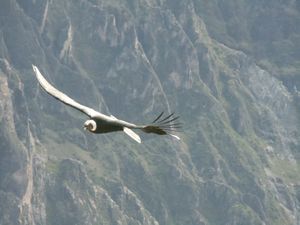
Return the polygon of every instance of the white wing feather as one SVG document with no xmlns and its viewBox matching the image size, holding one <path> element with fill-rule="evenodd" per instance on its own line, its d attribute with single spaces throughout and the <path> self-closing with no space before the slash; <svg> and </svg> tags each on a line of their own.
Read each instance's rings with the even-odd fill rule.
<svg viewBox="0 0 300 225">
<path fill-rule="evenodd" d="M 136 142 L 141 143 L 141 139 L 140 136 L 130 129 L 126 127 L 124 127 L 123 130 L 127 135 L 136 141 Z"/>
<path fill-rule="evenodd" d="M 178 140 L 180 140 L 180 136 L 179 138 L 178 136 L 173 134 L 168 134 L 171 136 L 177 139 Z"/>
<path fill-rule="evenodd" d="M 90 117 L 95 117 L 95 116 L 99 117 L 103 117 L 103 119 L 109 118 L 109 117 L 96 111 L 93 109 L 80 104 L 65 94 L 58 90 L 49 83 L 40 72 L 38 68 L 32 64 L 33 70 L 40 84 L 45 91 L 49 94 L 55 98 L 68 105 L 86 114 Z"/>
</svg>

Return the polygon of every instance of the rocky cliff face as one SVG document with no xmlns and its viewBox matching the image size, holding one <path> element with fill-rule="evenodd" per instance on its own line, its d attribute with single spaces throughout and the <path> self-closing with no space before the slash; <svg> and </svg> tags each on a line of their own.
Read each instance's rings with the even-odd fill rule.
<svg viewBox="0 0 300 225">
<path fill-rule="evenodd" d="M 120 1 L 80 0 L 73 1 L 61 0 L 2 0 L 0 11 L 0 224 L 166 224 L 299 224 L 300 190 L 298 162 L 299 158 L 299 94 L 298 90 L 299 56 L 298 52 L 300 32 L 297 25 L 300 19 L 298 1 L 268 3 L 252 1 L 189 1 L 147 0 Z M 31 64 L 36 64 L 51 83 L 80 102 L 101 111 L 135 123 L 150 121 L 161 111 L 177 111 L 184 124 L 181 143 L 169 138 L 141 134 L 144 144 L 138 145 L 120 133 L 101 135 L 93 135 L 85 132 L 81 129 L 85 116 L 65 106 L 45 94 L 38 85 L 31 68 Z M 265 28 L 277 35 L 270 35 Z M 272 18 L 277 18 L 277 27 Z"/>
</svg>

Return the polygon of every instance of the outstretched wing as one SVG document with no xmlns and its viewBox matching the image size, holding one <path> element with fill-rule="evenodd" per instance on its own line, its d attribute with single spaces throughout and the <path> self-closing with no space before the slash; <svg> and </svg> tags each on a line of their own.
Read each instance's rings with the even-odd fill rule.
<svg viewBox="0 0 300 225">
<path fill-rule="evenodd" d="M 33 70 L 41 86 L 46 92 L 52 96 L 65 104 L 70 106 L 86 114 L 90 117 L 94 117 L 96 116 L 100 118 L 106 119 L 106 117 L 109 118 L 109 117 L 96 111 L 93 109 L 80 104 L 65 94 L 58 90 L 49 83 L 40 72 L 38 68 L 36 66 L 32 65 Z"/>
<path fill-rule="evenodd" d="M 126 127 L 124 127 L 123 130 L 127 135 L 136 141 L 136 142 L 141 143 L 141 139 L 140 136 L 130 129 Z"/>
<path fill-rule="evenodd" d="M 147 133 L 154 133 L 160 135 L 169 135 L 176 138 L 176 139 L 180 140 L 180 139 L 177 135 L 173 134 L 173 132 L 177 132 L 181 127 L 181 123 L 179 121 L 178 123 L 179 116 L 174 117 L 174 113 L 172 113 L 169 115 L 163 118 L 160 117 L 162 117 L 164 113 L 163 112 L 149 125 L 147 125 L 142 128 L 143 131 Z"/>
</svg>

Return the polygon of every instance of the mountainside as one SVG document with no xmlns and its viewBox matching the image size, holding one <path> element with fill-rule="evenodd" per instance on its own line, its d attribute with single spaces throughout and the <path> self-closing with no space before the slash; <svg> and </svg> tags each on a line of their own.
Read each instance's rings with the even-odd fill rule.
<svg viewBox="0 0 300 225">
<path fill-rule="evenodd" d="M 61 225 L 68 224 L 177 225 L 300 224 L 300 142 L 299 122 L 300 78 L 300 0 L 279 1 L 213 0 L 107 0 L 2 0 L 0 8 L 0 224 Z M 138 124 L 152 121 L 161 111 L 178 113 L 184 125 L 180 136 L 182 141 L 166 137 L 141 134 L 143 144 L 138 144 L 122 133 L 95 135 L 84 131 L 82 127 L 86 116 L 64 105 L 48 95 L 40 88 L 31 67 L 35 64 L 53 85 L 79 102 L 107 114 Z"/>
</svg>

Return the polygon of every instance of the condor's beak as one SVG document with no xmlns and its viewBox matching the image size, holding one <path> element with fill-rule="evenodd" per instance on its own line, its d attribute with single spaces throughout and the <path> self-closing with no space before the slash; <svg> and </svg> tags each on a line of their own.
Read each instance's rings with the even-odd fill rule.
<svg viewBox="0 0 300 225">
<path fill-rule="evenodd" d="M 88 125 L 84 124 L 83 129 L 86 130 L 87 130 L 87 126 Z"/>
</svg>

